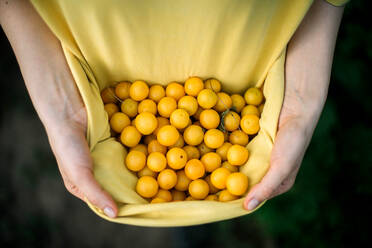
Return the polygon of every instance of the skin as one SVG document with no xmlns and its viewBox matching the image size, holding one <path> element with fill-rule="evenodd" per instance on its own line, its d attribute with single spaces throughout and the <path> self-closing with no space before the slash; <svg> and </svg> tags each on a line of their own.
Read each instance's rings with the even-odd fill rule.
<svg viewBox="0 0 372 248">
<path fill-rule="evenodd" d="M 66 188 L 70 193 L 84 201 L 85 197 L 93 204 L 102 210 L 110 217 L 115 217 L 117 213 L 117 207 L 111 196 L 101 188 L 94 178 L 93 173 L 93 164 L 86 138 L 87 118 L 86 109 L 80 95 L 65 58 L 60 42 L 49 29 L 28 1 L 24 0 L 16 0 L 6 1 L 0 0 L 0 23 L 11 44 L 18 61 L 27 89 L 38 115 L 44 126 Z"/>
<path fill-rule="evenodd" d="M 87 199 L 111 217 L 117 217 L 117 207 L 111 196 L 101 188 L 94 178 L 92 167 L 92 160 L 86 139 L 87 117 L 86 109 L 82 100 L 64 56 L 61 44 L 49 29 L 27 0 L 14 0 L 10 1 L 0 0 L 0 23 L 10 42 L 18 61 L 27 88 L 34 106 L 44 126 L 66 188 L 71 193 L 84 201 Z M 247 195 L 243 206 L 247 209 L 253 209 L 264 200 L 272 198 L 289 190 L 294 182 L 305 152 L 317 123 L 326 99 L 329 82 L 335 42 L 339 25 L 343 11 L 343 7 L 333 7 L 324 1 L 316 0 L 288 45 L 285 71 L 286 75 L 284 104 L 279 119 L 277 136 L 274 143 L 269 170 L 261 182 L 254 187 Z M 287 149 L 289 143 L 292 149 Z"/>
<path fill-rule="evenodd" d="M 269 170 L 260 183 L 254 186 L 245 198 L 243 205 L 247 210 L 252 210 L 263 201 L 284 193 L 291 189 L 294 183 L 304 155 L 313 134 L 326 100 L 327 96 L 334 50 L 337 34 L 344 7 L 335 7 L 323 0 L 319 0 L 314 2 L 304 19 L 301 23 L 288 45 L 285 69 L 285 90 L 283 106 L 279 117 L 278 130 L 271 155 Z"/>
</svg>

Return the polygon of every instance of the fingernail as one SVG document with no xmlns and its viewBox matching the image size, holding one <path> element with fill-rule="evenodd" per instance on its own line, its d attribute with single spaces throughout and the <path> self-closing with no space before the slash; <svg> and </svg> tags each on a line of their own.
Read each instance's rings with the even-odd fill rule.
<svg viewBox="0 0 372 248">
<path fill-rule="evenodd" d="M 253 198 L 248 204 L 247 206 L 248 210 L 252 210 L 256 208 L 259 204 L 259 201 L 258 200 Z"/>
<path fill-rule="evenodd" d="M 108 207 L 105 207 L 104 210 L 105 215 L 106 215 L 111 218 L 114 218 L 115 216 L 115 214 L 112 208 Z"/>
</svg>

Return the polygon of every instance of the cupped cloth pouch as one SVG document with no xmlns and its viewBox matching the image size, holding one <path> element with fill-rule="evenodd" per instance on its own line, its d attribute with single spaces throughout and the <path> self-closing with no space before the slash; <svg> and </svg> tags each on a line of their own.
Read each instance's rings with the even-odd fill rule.
<svg viewBox="0 0 372 248">
<path fill-rule="evenodd" d="M 91 151 L 94 163 L 94 174 L 96 179 L 106 191 L 110 193 L 117 203 L 119 208 L 118 217 L 113 219 L 108 217 L 99 209 L 88 202 L 89 207 L 101 217 L 114 222 L 145 226 L 183 226 L 200 224 L 233 218 L 251 213 L 243 208 L 244 197 L 230 202 L 204 201 L 186 201 L 151 204 L 136 193 L 135 188 L 137 180 L 137 176 L 126 168 L 124 163 L 127 150 L 114 138 L 108 138 L 109 129 L 107 117 L 104 113 L 103 104 L 100 98 L 99 89 L 87 80 L 86 73 L 75 57 L 66 51 L 66 54 L 74 76 L 87 107 L 90 118 L 88 132 L 92 132 L 104 128 L 107 138 L 97 140 Z M 275 62 L 268 73 L 263 85 L 263 92 L 266 100 L 260 120 L 260 132 L 247 145 L 250 155 L 246 164 L 240 167 L 240 171 L 248 176 L 250 188 L 259 182 L 265 174 L 269 167 L 270 155 L 276 133 L 278 117 L 282 106 L 284 87 L 284 64 L 285 54 L 284 51 Z"/>
<path fill-rule="evenodd" d="M 118 217 L 112 219 L 103 214 L 101 210 L 89 203 L 89 207 L 99 216 L 113 222 L 144 226 L 183 226 L 207 223 L 233 218 L 252 213 L 242 208 L 244 197 L 230 202 L 202 201 L 187 201 L 150 204 L 135 191 L 137 176 L 127 169 L 124 163 L 127 150 L 115 139 L 110 137 L 110 129 L 107 116 L 99 92 L 104 88 L 120 81 L 144 80 L 150 84 L 155 83 L 165 85 L 172 81 L 184 82 L 189 76 L 198 76 L 203 79 L 216 78 L 221 81 L 225 92 L 243 94 L 246 89 L 253 86 L 262 87 L 266 100 L 260 120 L 260 131 L 247 145 L 250 155 L 246 164 L 240 167 L 240 171 L 247 175 L 250 188 L 259 183 L 269 168 L 270 155 L 276 135 L 278 120 L 283 100 L 284 88 L 284 69 L 287 43 L 310 6 L 311 1 L 295 1 L 289 0 L 274 4 L 263 1 L 218 1 L 178 0 L 151 1 L 45 0 L 32 0 L 34 7 L 61 42 L 69 66 L 87 110 L 88 117 L 87 138 L 94 164 L 94 176 L 103 188 L 111 195 L 118 205 Z"/>
</svg>

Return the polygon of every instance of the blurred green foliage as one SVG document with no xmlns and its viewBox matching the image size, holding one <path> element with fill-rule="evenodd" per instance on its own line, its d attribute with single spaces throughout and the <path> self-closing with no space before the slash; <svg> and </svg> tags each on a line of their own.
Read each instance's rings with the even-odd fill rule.
<svg viewBox="0 0 372 248">
<path fill-rule="evenodd" d="M 293 188 L 285 194 L 269 201 L 259 210 L 253 214 L 238 219 L 212 224 L 210 228 L 215 236 L 219 237 L 219 242 L 211 244 L 218 247 L 272 247 L 266 243 L 250 244 L 243 240 L 239 241 L 236 237 L 242 236 L 249 241 L 250 227 L 254 223 L 261 227 L 261 234 L 258 229 L 253 235 L 264 236 L 268 239 L 273 239 L 276 247 L 325 247 L 359 247 L 368 245 L 371 222 L 370 203 L 372 196 L 372 104 L 371 97 L 372 87 L 370 75 L 372 64 L 372 34 L 370 26 L 370 10 L 360 1 L 351 1 L 346 7 L 340 29 L 335 54 L 331 82 L 327 101 Z M 247 223 L 238 230 L 233 227 L 242 222 Z M 186 229 L 193 234 L 198 232 L 194 229 Z"/>
<path fill-rule="evenodd" d="M 45 210 L 34 202 L 20 199 L 20 188 L 28 193 L 36 194 L 36 186 L 43 177 L 51 177 L 61 181 L 51 152 L 34 150 L 32 156 L 37 160 L 23 162 L 23 169 L 12 169 L 3 164 L 0 168 L 0 205 L 2 212 L 0 223 L 0 246 L 5 247 L 81 247 L 82 241 L 88 247 L 121 247 L 133 236 L 136 241 L 130 244 L 137 248 L 140 240 L 146 239 L 148 235 L 162 232 L 169 235 L 162 247 L 255 247 L 354 247 L 367 246 L 371 220 L 369 202 L 372 198 L 372 103 L 371 99 L 372 85 L 369 78 L 372 62 L 372 33 L 369 26 L 370 16 L 369 10 L 361 1 L 353 0 L 346 7 L 338 38 L 328 99 L 292 190 L 285 194 L 269 201 L 258 211 L 250 215 L 239 218 L 200 226 L 162 229 L 139 228 L 125 225 L 115 225 L 99 219 L 77 200 L 64 190 L 62 182 L 57 182 L 61 191 L 58 196 L 65 205 L 60 207 L 58 215 L 47 215 Z M 21 83 L 1 92 L 1 111 L 7 111 L 10 102 L 15 113 L 19 107 L 23 112 L 37 118 L 25 89 Z M 0 60 L 0 85 L 7 85 L 8 81 L 22 81 L 14 56 L 10 52 L 10 47 L 2 34 L 1 40 L 1 49 L 9 54 L 9 59 Z M 16 166 L 17 152 L 11 152 L 1 155 L 7 165 Z M 16 186 L 11 184 L 15 174 L 22 179 L 23 184 Z M 73 222 L 75 217 L 65 218 L 66 212 L 70 215 L 74 210 L 81 224 Z M 156 235 L 149 242 L 156 248 Z M 3 149 L 11 140 L 0 142 Z M 2 129 L 10 129 L 2 119 Z M 20 207 L 19 203 L 31 205 L 24 208 Z M 90 243 L 86 240 L 96 238 Z M 35 199 L 32 194 L 28 199 Z M 109 230 L 104 235 L 102 230 Z M 21 144 L 23 140 L 15 140 Z"/>
</svg>

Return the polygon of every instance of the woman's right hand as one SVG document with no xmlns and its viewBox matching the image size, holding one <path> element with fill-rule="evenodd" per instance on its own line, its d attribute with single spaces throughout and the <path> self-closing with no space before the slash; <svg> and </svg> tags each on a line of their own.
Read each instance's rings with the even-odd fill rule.
<svg viewBox="0 0 372 248">
<path fill-rule="evenodd" d="M 100 187 L 93 174 L 93 163 L 86 138 L 87 122 L 87 111 L 77 88 L 60 43 L 35 10 L 29 1 L 16 0 L 8 1 L 0 0 L 0 23 L 6 34 L 11 44 L 16 56 L 32 102 L 45 128 L 62 177 L 67 190 L 77 197 L 85 201 L 87 199 L 94 205 L 99 208 L 109 217 L 115 217 L 117 213 L 117 207 L 111 196 Z"/>
<path fill-rule="evenodd" d="M 114 218 L 117 212 L 117 208 L 115 203 L 110 195 L 102 189 L 95 179 L 93 172 L 93 163 L 92 159 L 86 138 L 86 130 L 87 124 L 86 111 L 84 107 L 83 107 L 75 113 L 69 116 L 64 120 L 58 124 L 45 125 L 47 132 L 50 144 L 57 161 L 59 169 L 63 179 L 65 187 L 70 193 L 84 201 L 86 200 L 85 197 L 94 205 L 100 209 L 109 217 Z"/>
</svg>

